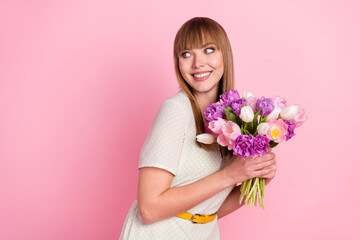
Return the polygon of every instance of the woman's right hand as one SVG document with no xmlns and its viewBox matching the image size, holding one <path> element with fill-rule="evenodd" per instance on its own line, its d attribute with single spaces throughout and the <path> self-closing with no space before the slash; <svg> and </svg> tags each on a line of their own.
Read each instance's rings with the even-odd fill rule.
<svg viewBox="0 0 360 240">
<path fill-rule="evenodd" d="M 248 179 L 265 175 L 273 171 L 276 167 L 276 163 L 275 154 L 270 150 L 264 155 L 260 157 L 251 158 L 253 157 L 245 158 L 235 155 L 233 155 L 228 161 L 226 165 L 223 169 L 225 175 L 229 180 L 231 185 L 244 182 Z"/>
</svg>

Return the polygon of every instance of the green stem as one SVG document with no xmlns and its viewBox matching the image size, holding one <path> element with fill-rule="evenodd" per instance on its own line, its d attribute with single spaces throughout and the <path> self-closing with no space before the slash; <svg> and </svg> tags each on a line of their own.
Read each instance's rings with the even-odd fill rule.
<svg viewBox="0 0 360 240">
<path fill-rule="evenodd" d="M 258 181 L 258 180 L 257 176 L 254 180 L 254 183 L 250 191 L 250 192 L 247 197 L 245 201 L 249 200 L 251 197 L 251 195 L 255 189 Z"/>
</svg>

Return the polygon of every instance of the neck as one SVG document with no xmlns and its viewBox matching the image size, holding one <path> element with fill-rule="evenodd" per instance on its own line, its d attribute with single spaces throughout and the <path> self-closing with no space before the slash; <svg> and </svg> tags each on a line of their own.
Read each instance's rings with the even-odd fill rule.
<svg viewBox="0 0 360 240">
<path fill-rule="evenodd" d="M 195 97 L 199 105 L 202 114 L 203 116 L 207 106 L 208 106 L 212 103 L 216 102 L 218 99 L 218 88 L 216 87 L 207 92 L 201 93 L 197 93 L 196 92 Z"/>
</svg>

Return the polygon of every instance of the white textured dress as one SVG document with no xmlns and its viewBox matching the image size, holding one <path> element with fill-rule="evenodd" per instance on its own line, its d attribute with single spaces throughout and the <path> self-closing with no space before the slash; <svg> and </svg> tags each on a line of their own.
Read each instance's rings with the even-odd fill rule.
<svg viewBox="0 0 360 240">
<path fill-rule="evenodd" d="M 171 184 L 172 189 L 173 188 L 189 184 L 199 180 L 221 169 L 225 166 L 227 159 L 222 159 L 219 146 L 214 145 L 212 150 L 208 151 L 201 148 L 196 145 L 196 132 L 195 121 L 190 102 L 186 94 L 181 90 L 165 101 L 161 106 L 156 116 L 149 134 L 146 139 L 142 147 L 140 155 L 138 168 L 149 166 L 161 168 L 167 170 L 175 175 Z M 217 217 L 214 221 L 203 224 L 195 224 L 190 221 L 175 216 L 147 225 L 143 223 L 138 211 L 137 199 L 135 200 L 130 209 L 125 220 L 119 240 L 149 240 L 147 239 L 166 240 L 172 239 L 181 240 L 196 239 L 201 240 L 220 239 Z M 210 215 L 216 213 L 235 185 L 227 188 L 207 200 L 186 211 L 193 214 L 197 213 Z"/>
</svg>

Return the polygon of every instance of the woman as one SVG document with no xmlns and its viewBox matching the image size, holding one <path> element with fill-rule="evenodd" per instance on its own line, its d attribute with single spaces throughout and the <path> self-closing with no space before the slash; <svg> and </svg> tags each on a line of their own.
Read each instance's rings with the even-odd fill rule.
<svg viewBox="0 0 360 240">
<path fill-rule="evenodd" d="M 196 17 L 188 21 L 179 29 L 174 42 L 174 60 L 177 79 L 181 90 L 163 103 L 158 112 L 150 132 L 140 152 L 139 166 L 138 196 L 131 207 L 124 224 L 120 239 L 220 239 L 217 220 L 241 207 L 239 203 L 240 189 L 239 183 L 254 177 L 265 177 L 267 185 L 274 178 L 276 170 L 275 154 L 270 152 L 261 157 L 244 159 L 238 156 L 231 156 L 227 150 L 215 145 L 202 145 L 196 141 L 196 135 L 205 132 L 203 115 L 207 106 L 217 101 L 222 93 L 234 89 L 234 80 L 232 50 L 227 36 L 223 28 L 216 21 L 203 17 Z"/>
</svg>

